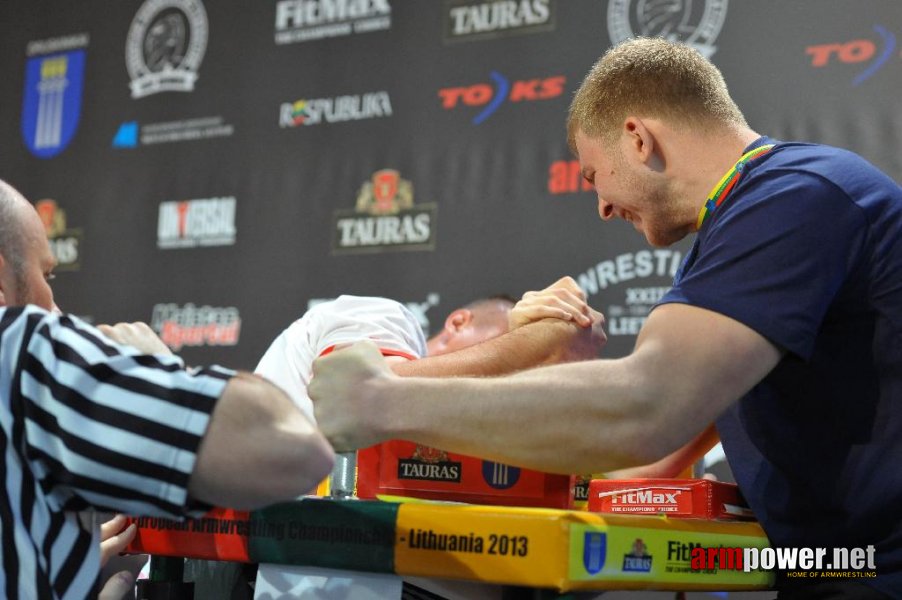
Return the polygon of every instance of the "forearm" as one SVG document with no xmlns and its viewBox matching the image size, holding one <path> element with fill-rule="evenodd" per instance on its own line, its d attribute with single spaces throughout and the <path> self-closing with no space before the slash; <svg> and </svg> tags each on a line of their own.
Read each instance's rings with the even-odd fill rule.
<svg viewBox="0 0 902 600">
<path fill-rule="evenodd" d="M 396 374 L 406 377 L 492 376 L 511 373 L 553 361 L 556 357 L 579 330 L 579 325 L 558 319 L 546 319 L 523 326 L 502 336 L 447 354 L 390 365 Z"/>
<path fill-rule="evenodd" d="M 640 478 L 669 478 L 677 476 L 700 460 L 719 440 L 716 428 L 712 424 L 688 444 L 658 461 L 647 465 L 623 469 L 606 473 L 606 477 L 615 479 Z"/>
<path fill-rule="evenodd" d="M 200 448 L 194 472 L 190 480 L 189 490 L 194 497 L 210 503 L 237 508 L 253 508 L 295 497 L 312 489 L 332 469 L 333 453 L 327 441 L 282 391 L 261 378 L 247 374 L 241 374 L 231 381 L 213 413 L 210 425 Z"/>
<path fill-rule="evenodd" d="M 383 379 L 372 383 L 367 393 L 379 407 L 381 437 L 406 439 L 444 449 L 552 472 L 571 473 L 601 472 L 653 462 L 678 448 L 700 432 L 704 421 L 692 430 L 667 421 L 671 418 L 666 397 L 634 375 L 634 371 L 628 359 L 592 361 L 542 368 L 503 378 L 479 379 Z"/>
</svg>

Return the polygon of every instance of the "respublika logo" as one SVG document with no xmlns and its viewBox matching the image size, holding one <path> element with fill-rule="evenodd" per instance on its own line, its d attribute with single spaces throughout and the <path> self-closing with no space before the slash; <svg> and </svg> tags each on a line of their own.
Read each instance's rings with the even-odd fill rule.
<svg viewBox="0 0 902 600">
<path fill-rule="evenodd" d="M 360 94 L 344 95 L 329 98 L 302 99 L 294 102 L 281 104 L 279 115 L 279 127 L 284 128 L 315 125 L 322 123 L 330 124 L 340 122 L 365 120 L 392 116 L 392 109 L 390 97 L 387 91 L 377 91 Z"/>
<path fill-rule="evenodd" d="M 648 554 L 646 546 L 642 539 L 637 538 L 634 542 L 632 547 L 632 551 L 624 556 L 622 568 L 623 572 L 641 572 L 646 573 L 651 572 L 653 557 Z"/>
<path fill-rule="evenodd" d="M 214 307 L 206 305 L 198 307 L 191 302 L 182 306 L 172 303 L 154 305 L 151 326 L 158 334 L 163 342 L 174 351 L 178 351 L 185 346 L 193 347 L 202 346 L 233 346 L 238 343 L 241 321 L 238 309 L 234 307 Z"/>
<path fill-rule="evenodd" d="M 279 45 L 303 42 L 313 40 L 389 29 L 391 25 L 391 7 L 388 0 L 281 0 L 276 4 L 275 27 L 275 43 Z"/>
<path fill-rule="evenodd" d="M 56 261 L 55 271 L 73 271 L 79 269 L 79 249 L 82 237 L 82 229 L 68 229 L 65 212 L 51 199 L 42 199 L 35 203 L 35 208 L 43 224 L 51 251 Z"/>
<path fill-rule="evenodd" d="M 606 534 L 601 532 L 585 532 L 583 542 L 583 565 L 587 572 L 592 575 L 599 573 L 603 569 L 606 558 Z"/>
<path fill-rule="evenodd" d="M 435 221 L 437 208 L 435 204 L 414 205 L 412 183 L 401 178 L 398 170 L 384 169 L 373 174 L 372 178 L 361 186 L 354 211 L 336 211 L 334 219 L 333 240 L 333 253 L 376 252 L 392 250 L 404 250 L 417 251 L 435 249 Z"/>
<path fill-rule="evenodd" d="M 444 13 L 444 40 L 448 42 L 499 37 L 507 35 L 542 32 L 554 29 L 554 0 L 445 0 Z"/>
<path fill-rule="evenodd" d="M 200 246 L 215 246 L 234 245 L 236 236 L 235 218 L 236 202 L 235 197 L 218 197 L 214 198 L 162 202 L 159 207 L 158 230 L 158 247 L 162 249 L 189 248 Z"/>
<path fill-rule="evenodd" d="M 126 64 L 131 81 L 130 85 L 132 98 L 138 98 L 161 92 L 175 91 L 188 92 L 193 91 L 197 76 L 197 71 L 204 57 L 209 31 L 206 12 L 201 0 L 145 0 L 133 19 L 128 34 L 126 46 Z"/>
<path fill-rule="evenodd" d="M 508 489 L 514 486 L 518 482 L 521 472 L 520 468 L 504 464 L 487 461 L 482 461 L 482 472 L 485 482 L 491 487 L 497 489 Z"/>
<path fill-rule="evenodd" d="M 873 35 L 842 42 L 835 42 L 812 45 L 806 48 L 806 54 L 811 57 L 811 67 L 816 68 L 822 68 L 845 64 L 859 66 L 852 79 L 852 86 L 858 86 L 876 74 L 894 56 L 897 45 L 896 36 L 884 27 L 880 25 L 873 25 Z"/>
<path fill-rule="evenodd" d="M 473 125 L 479 125 L 495 113 L 505 101 L 516 103 L 552 99 L 562 95 L 566 80 L 565 76 L 554 76 L 543 78 L 510 81 L 500 73 L 493 71 L 489 74 L 493 83 L 480 83 L 464 86 L 442 88 L 437 92 L 444 110 L 453 110 L 462 105 L 469 107 L 484 107 L 472 120 Z"/>
<path fill-rule="evenodd" d="M 672 41 L 679 41 L 694 47 L 703 55 L 709 58 L 716 52 L 715 41 L 720 32 L 726 17 L 728 0 L 703 0 L 699 2 L 647 2 L 643 0 L 611 0 L 608 5 L 607 24 L 611 43 L 615 45 L 635 36 L 662 37 Z"/>
<path fill-rule="evenodd" d="M 88 33 L 29 42 L 25 53 L 30 58 L 26 61 L 21 127 L 23 138 L 30 152 L 40 158 L 50 158 L 57 155 L 68 146 L 75 134 L 79 122 L 81 105 L 86 54 L 85 48 L 89 42 Z"/>
</svg>

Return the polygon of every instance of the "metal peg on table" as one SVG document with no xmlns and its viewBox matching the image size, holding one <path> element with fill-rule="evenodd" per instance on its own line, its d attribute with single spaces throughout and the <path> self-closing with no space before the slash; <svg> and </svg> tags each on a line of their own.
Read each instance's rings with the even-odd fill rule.
<svg viewBox="0 0 902 600">
<path fill-rule="evenodd" d="M 345 499 L 354 497 L 356 484 L 356 452 L 344 452 L 342 453 L 337 453 L 335 463 L 330 478 L 330 494 L 332 498 L 341 499 Z"/>
</svg>

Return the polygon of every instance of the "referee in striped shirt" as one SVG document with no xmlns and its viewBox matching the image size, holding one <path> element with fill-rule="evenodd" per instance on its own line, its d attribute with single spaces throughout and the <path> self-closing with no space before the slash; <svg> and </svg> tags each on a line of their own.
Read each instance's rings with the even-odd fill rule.
<svg viewBox="0 0 902 600">
<path fill-rule="evenodd" d="M 76 513 L 91 509 L 138 515 L 177 517 L 201 514 L 211 504 L 248 509 L 295 497 L 312 489 L 331 469 L 334 455 L 328 443 L 280 389 L 257 377 L 216 367 L 189 371 L 176 356 L 149 353 L 116 342 L 77 318 L 56 314 L 50 287 L 54 262 L 41 221 L 32 206 L 13 188 L 0 181 L 0 307 L 0 368 L 0 446 L 4 491 L 0 496 L 0 529 L 3 569 L 0 573 L 0 597 L 12 599 L 82 599 L 97 596 L 100 561 L 99 519 L 85 529 Z"/>
</svg>

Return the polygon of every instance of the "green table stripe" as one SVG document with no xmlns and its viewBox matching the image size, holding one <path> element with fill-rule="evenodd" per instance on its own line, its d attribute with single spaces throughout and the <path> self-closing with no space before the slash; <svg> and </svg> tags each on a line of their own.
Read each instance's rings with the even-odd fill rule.
<svg viewBox="0 0 902 600">
<path fill-rule="evenodd" d="M 260 562 L 316 566 L 352 570 L 386 573 L 394 573 L 394 549 L 398 504 L 349 500 L 303 499 L 299 510 L 298 502 L 278 504 L 251 513 L 251 530 L 248 542 L 248 551 L 251 562 Z"/>
</svg>

